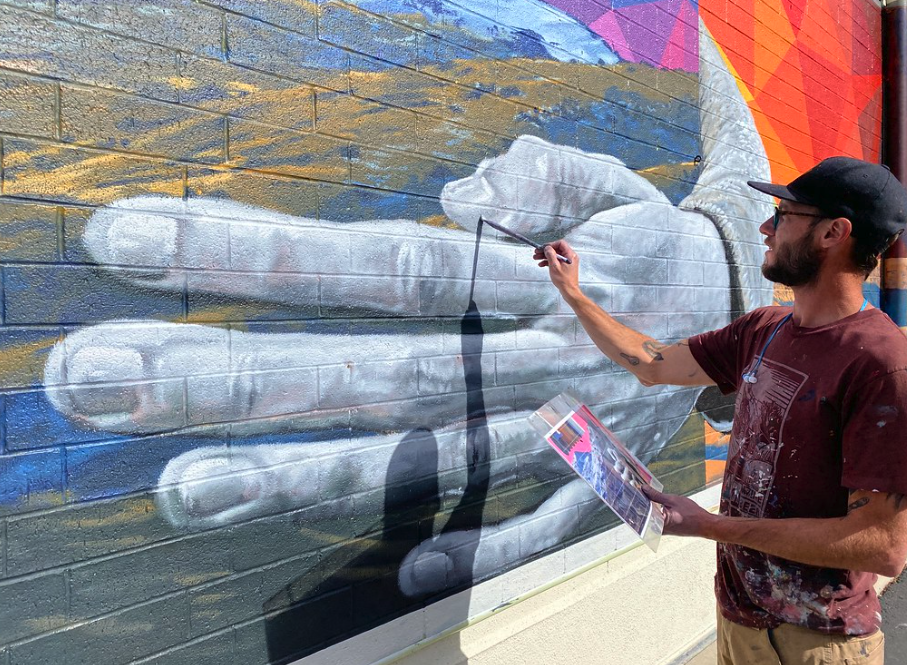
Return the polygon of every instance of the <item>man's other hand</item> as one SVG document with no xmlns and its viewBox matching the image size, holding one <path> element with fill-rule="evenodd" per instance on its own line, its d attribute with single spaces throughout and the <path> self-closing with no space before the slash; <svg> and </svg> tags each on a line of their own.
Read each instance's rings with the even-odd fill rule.
<svg viewBox="0 0 907 665">
<path fill-rule="evenodd" d="M 708 512 L 692 500 L 686 497 L 661 493 L 648 486 L 644 486 L 642 490 L 650 500 L 661 505 L 665 519 L 664 528 L 664 533 L 668 535 L 687 536 L 705 536 L 707 524 L 716 519 L 716 515 Z"/>
</svg>

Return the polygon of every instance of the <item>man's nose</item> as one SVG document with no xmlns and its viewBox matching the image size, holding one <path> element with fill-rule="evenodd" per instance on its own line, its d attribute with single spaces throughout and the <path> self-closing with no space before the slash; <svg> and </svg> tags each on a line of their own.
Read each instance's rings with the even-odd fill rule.
<svg viewBox="0 0 907 665">
<path fill-rule="evenodd" d="M 761 224 L 759 228 L 759 232 L 766 236 L 770 236 L 774 235 L 775 231 L 773 217 L 770 217 Z"/>
</svg>

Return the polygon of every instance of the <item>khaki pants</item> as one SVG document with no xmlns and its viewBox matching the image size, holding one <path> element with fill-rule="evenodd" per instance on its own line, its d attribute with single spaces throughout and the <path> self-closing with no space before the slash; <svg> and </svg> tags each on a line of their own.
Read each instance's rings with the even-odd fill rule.
<svg viewBox="0 0 907 665">
<path fill-rule="evenodd" d="M 880 630 L 870 636 L 854 637 L 839 635 L 829 635 L 788 624 L 772 630 L 759 630 L 738 625 L 725 619 L 719 611 L 717 633 L 718 665 L 884 665 L 884 636 Z"/>
</svg>

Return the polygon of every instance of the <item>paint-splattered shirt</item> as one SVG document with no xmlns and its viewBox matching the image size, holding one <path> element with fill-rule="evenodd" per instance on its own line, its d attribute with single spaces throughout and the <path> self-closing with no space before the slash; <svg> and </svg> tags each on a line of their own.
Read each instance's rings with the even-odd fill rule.
<svg viewBox="0 0 907 665">
<path fill-rule="evenodd" d="M 693 337 L 689 345 L 696 360 L 724 393 L 737 392 L 734 423 L 720 505 L 722 515 L 773 518 L 832 518 L 846 515 L 850 490 L 907 493 L 907 339 L 884 313 L 872 308 L 819 328 L 800 328 L 790 319 L 783 323 L 758 364 L 759 353 L 791 308 L 769 307 L 753 311 L 720 330 Z M 719 544 L 716 592 L 721 611 L 727 619 L 752 628 L 774 628 L 785 622 L 829 633 L 860 635 L 873 633 L 880 625 L 880 606 L 873 586 L 877 576 L 868 573 L 810 566 L 738 546 Z M 755 382 L 744 381 L 743 374 L 755 371 Z"/>
</svg>

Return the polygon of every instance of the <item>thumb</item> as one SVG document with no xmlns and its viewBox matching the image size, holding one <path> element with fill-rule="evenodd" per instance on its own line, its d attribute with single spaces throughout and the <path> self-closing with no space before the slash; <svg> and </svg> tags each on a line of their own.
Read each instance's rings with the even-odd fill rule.
<svg viewBox="0 0 907 665">
<path fill-rule="evenodd" d="M 668 496 L 656 490 L 649 485 L 645 485 L 641 488 L 642 491 L 651 501 L 662 504 L 666 504 Z"/>
</svg>

